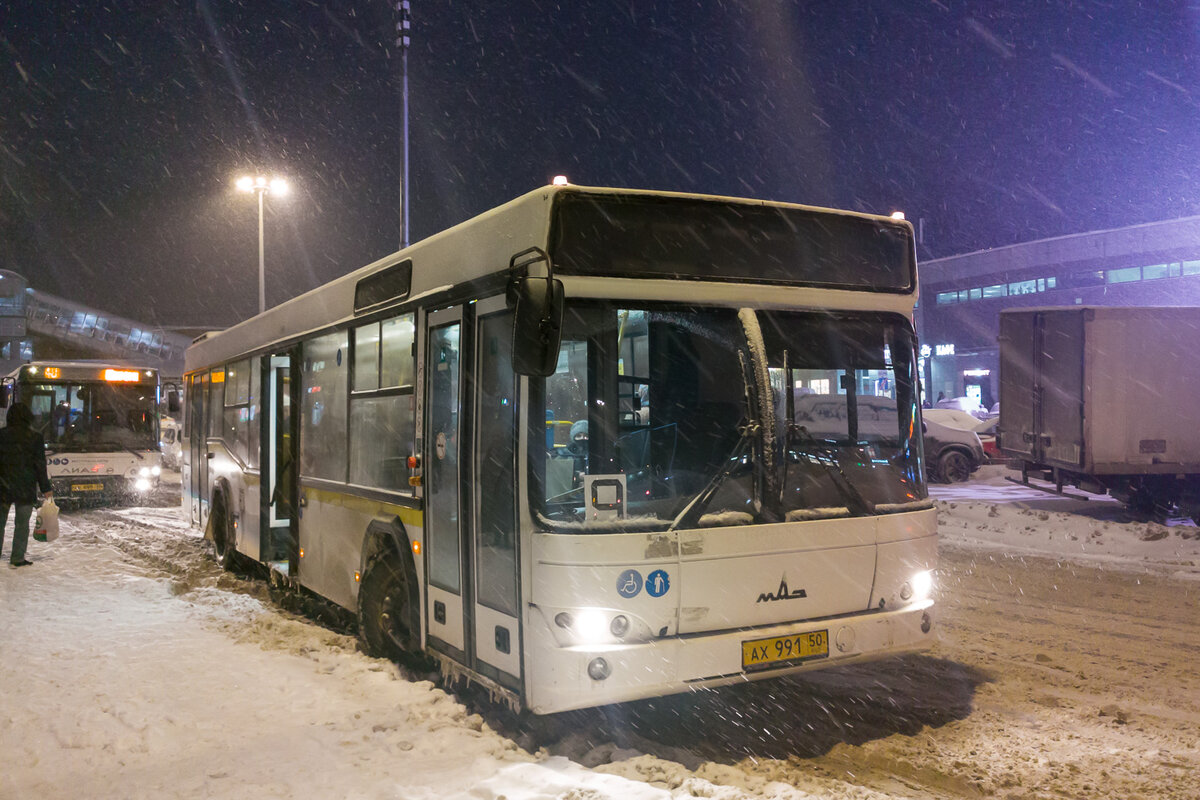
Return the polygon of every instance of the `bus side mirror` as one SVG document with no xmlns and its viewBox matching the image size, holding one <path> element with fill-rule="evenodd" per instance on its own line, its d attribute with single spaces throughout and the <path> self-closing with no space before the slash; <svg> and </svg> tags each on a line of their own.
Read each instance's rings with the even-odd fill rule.
<svg viewBox="0 0 1200 800">
<path fill-rule="evenodd" d="M 543 377 L 553 374 L 557 366 L 560 344 L 564 303 L 562 282 L 551 277 L 526 277 L 516 279 L 513 292 L 515 296 L 514 327 L 512 360 L 514 372 L 521 375 Z"/>
<path fill-rule="evenodd" d="M 12 383 L 5 383 L 0 388 L 0 408 L 6 408 L 11 404 L 12 390 Z"/>
</svg>

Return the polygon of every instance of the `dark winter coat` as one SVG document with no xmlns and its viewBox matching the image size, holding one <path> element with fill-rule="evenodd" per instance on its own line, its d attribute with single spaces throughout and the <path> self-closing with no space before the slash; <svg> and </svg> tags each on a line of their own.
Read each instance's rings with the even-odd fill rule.
<svg viewBox="0 0 1200 800">
<path fill-rule="evenodd" d="M 37 503 L 39 495 L 51 491 L 51 484 L 48 476 L 44 440 L 41 434 L 35 432 L 26 425 L 11 425 L 13 415 L 9 414 L 10 426 L 0 429 L 0 503 L 8 504 L 33 505 Z"/>
</svg>

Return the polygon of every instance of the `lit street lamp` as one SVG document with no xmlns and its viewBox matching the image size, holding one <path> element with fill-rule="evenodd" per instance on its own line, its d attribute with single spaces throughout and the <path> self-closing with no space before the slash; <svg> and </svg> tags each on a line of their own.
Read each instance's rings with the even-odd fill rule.
<svg viewBox="0 0 1200 800">
<path fill-rule="evenodd" d="M 257 195 L 258 205 L 259 277 L 259 314 L 263 313 L 265 309 L 265 279 L 263 201 L 264 195 L 271 194 L 282 196 L 286 195 L 290 189 L 286 180 L 279 178 L 268 179 L 262 176 L 253 177 L 243 176 L 237 180 L 236 185 L 239 190 L 245 192 L 253 192 Z"/>
</svg>

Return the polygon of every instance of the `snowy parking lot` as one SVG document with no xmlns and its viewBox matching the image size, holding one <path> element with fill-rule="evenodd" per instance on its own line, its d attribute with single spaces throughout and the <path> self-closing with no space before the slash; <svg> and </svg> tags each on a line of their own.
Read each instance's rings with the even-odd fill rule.
<svg viewBox="0 0 1200 800">
<path fill-rule="evenodd" d="M 1001 467 L 985 467 L 967 484 L 932 487 L 940 508 L 939 644 L 928 654 L 787 679 L 542 718 L 515 718 L 471 693 L 447 694 L 432 675 L 416 675 L 359 653 L 352 637 L 281 609 L 262 582 L 223 573 L 174 505 L 75 512 L 63 517 L 63 537 L 51 545 L 31 543 L 32 567 L 0 571 L 0 798 L 474 798 L 500 800 L 659 798 L 1192 798 L 1200 796 L 1200 618 L 1200 529 L 1183 520 L 1164 525 L 1138 521 L 1109 499 L 1065 499 L 1010 483 Z"/>
</svg>

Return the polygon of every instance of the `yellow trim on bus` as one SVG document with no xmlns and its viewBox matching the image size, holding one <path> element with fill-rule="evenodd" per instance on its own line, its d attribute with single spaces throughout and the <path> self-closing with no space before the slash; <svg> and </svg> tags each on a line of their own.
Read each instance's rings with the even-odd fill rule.
<svg viewBox="0 0 1200 800">
<path fill-rule="evenodd" d="M 389 515 L 397 516 L 408 527 L 423 527 L 423 511 L 412 507 L 366 498 L 351 494 L 327 489 L 319 489 L 301 486 L 301 491 L 307 495 L 312 501 L 331 506 L 342 507 L 361 514 L 374 516 Z"/>
</svg>

